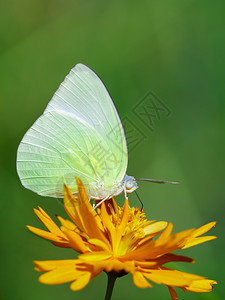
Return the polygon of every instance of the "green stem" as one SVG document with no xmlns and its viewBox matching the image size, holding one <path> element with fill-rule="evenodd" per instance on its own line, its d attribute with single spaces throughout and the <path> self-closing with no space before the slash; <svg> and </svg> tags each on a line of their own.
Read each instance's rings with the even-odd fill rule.
<svg viewBox="0 0 225 300">
<path fill-rule="evenodd" d="M 116 276 L 115 272 L 109 272 L 111 273 L 107 273 L 108 278 L 107 287 L 105 298 L 105 300 L 110 300 L 111 298 L 114 286 L 117 276 Z"/>
</svg>

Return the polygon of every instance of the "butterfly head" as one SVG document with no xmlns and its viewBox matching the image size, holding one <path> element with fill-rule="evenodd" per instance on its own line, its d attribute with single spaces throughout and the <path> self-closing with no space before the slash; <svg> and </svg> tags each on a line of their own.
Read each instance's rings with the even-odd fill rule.
<svg viewBox="0 0 225 300">
<path fill-rule="evenodd" d="M 124 186 L 126 190 L 127 193 L 130 193 L 136 190 L 138 187 L 136 180 L 133 176 L 131 176 L 125 175 L 123 180 L 124 184 Z"/>
</svg>

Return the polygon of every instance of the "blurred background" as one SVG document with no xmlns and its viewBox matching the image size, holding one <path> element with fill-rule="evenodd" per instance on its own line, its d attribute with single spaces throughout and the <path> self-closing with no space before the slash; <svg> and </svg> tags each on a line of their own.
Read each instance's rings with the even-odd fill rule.
<svg viewBox="0 0 225 300">
<path fill-rule="evenodd" d="M 26 224 L 44 228 L 32 211 L 39 204 L 54 219 L 56 214 L 66 217 L 61 203 L 54 198 L 44 198 L 22 187 L 16 172 L 16 150 L 25 132 L 42 113 L 53 94 L 70 69 L 78 62 L 86 64 L 98 74 L 108 88 L 126 128 L 129 153 L 128 174 L 133 176 L 168 180 L 181 180 L 181 185 L 158 185 L 144 182 L 139 184 L 139 195 L 144 203 L 147 218 L 174 222 L 174 231 L 197 227 L 211 221 L 217 220 L 216 228 L 209 235 L 217 235 L 219 239 L 186 250 L 181 253 L 197 259 L 195 264 L 180 263 L 177 267 L 181 270 L 205 276 L 219 282 L 212 293 L 198 295 L 178 290 L 179 299 L 224 299 L 224 208 L 224 82 L 225 78 L 224 71 L 224 1 L 194 1 L 190 0 L 152 1 L 85 1 L 1 0 L 0 5 L 0 109 L 1 113 L 0 142 L 1 228 L 1 269 L 2 273 L 0 298 L 6 300 L 49 299 L 103 299 L 106 286 L 106 275 L 102 274 L 93 280 L 83 291 L 71 292 L 68 285 L 48 286 L 38 283 L 39 273 L 33 270 L 33 260 L 65 259 L 76 257 L 73 251 L 56 247 L 29 232 Z M 132 279 L 129 275 L 117 280 L 112 299 L 170 299 L 169 293 L 164 286 L 154 285 L 153 289 L 138 289 L 132 284 Z M 130 195 L 130 203 L 135 206 L 139 205 L 136 195 Z M 123 202 L 120 196 L 119 203 Z"/>
</svg>

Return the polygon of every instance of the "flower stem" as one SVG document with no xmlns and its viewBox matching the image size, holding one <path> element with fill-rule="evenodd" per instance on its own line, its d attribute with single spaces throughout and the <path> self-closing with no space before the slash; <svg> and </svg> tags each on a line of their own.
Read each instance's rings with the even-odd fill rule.
<svg viewBox="0 0 225 300">
<path fill-rule="evenodd" d="M 107 287 L 105 298 L 105 300 L 110 300 L 112 295 L 113 290 L 115 282 L 117 277 L 115 272 L 112 271 L 112 272 L 107 273 L 108 278 Z"/>
</svg>

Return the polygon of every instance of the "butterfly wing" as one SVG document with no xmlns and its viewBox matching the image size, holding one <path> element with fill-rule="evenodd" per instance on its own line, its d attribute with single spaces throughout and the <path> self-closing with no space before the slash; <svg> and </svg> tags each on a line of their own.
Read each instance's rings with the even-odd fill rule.
<svg viewBox="0 0 225 300">
<path fill-rule="evenodd" d="M 95 73 L 84 65 L 78 64 L 72 69 L 58 89 L 49 103 L 44 113 L 33 125 L 25 135 L 18 148 L 17 161 L 17 169 L 22 183 L 25 187 L 45 196 L 62 197 L 62 184 L 66 183 L 72 191 L 76 195 L 77 189 L 74 179 L 75 176 L 79 176 L 90 191 L 100 183 L 109 191 L 116 181 L 121 181 L 126 172 L 127 164 L 127 149 L 125 137 L 122 125 L 115 107 L 104 85 Z"/>
</svg>

